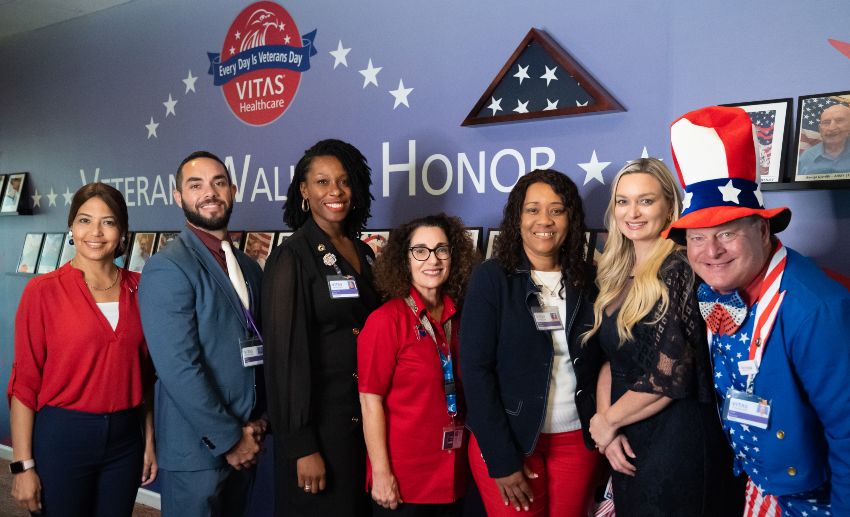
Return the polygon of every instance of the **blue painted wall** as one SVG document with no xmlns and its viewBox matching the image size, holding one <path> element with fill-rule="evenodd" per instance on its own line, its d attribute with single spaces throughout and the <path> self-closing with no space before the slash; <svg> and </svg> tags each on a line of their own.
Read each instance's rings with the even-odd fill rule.
<svg viewBox="0 0 850 517">
<path fill-rule="evenodd" d="M 64 231 L 67 208 L 64 196 L 95 176 L 114 181 L 130 201 L 131 230 L 167 230 L 182 227 L 181 210 L 171 205 L 168 179 L 183 156 L 200 147 L 229 158 L 243 198 L 235 207 L 232 229 L 283 229 L 280 209 L 291 169 L 304 149 L 320 138 L 336 137 L 351 141 L 365 153 L 373 168 L 375 202 L 370 227 L 388 228 L 416 215 L 444 210 L 461 215 L 469 226 L 496 226 L 508 187 L 537 160 L 569 174 L 581 186 L 591 226 L 600 226 L 610 181 L 622 163 L 647 151 L 669 162 L 668 123 L 686 111 L 708 104 L 750 101 L 850 89 L 850 60 L 828 45 L 827 38 L 850 41 L 850 3 L 834 0 L 803 5 L 796 1 L 752 2 L 723 1 L 517 2 L 401 2 L 381 0 L 353 4 L 323 0 L 283 3 L 303 34 L 317 28 L 312 68 L 303 74 L 294 103 L 280 119 L 263 127 L 248 126 L 234 117 L 208 73 L 207 52 L 220 52 L 227 28 L 248 2 L 139 0 L 109 10 L 0 41 L 0 173 L 28 171 L 41 199 L 34 216 L 0 217 L 0 271 L 13 272 L 27 232 Z M 531 26 L 544 29 L 590 71 L 629 111 L 620 113 L 465 128 L 458 126 Z M 826 191 L 765 193 L 766 204 L 791 206 L 794 216 L 784 242 L 814 257 L 821 263 L 850 275 L 847 258 L 850 192 Z M 0 379 L 7 380 L 11 361 L 14 313 L 27 278 L 0 274 Z M 611 162 L 603 171 L 604 185 L 592 179 L 587 185 L 581 163 L 589 162 L 594 150 L 600 162 Z M 392 91 L 401 79 L 412 89 L 408 106 L 393 107 Z M 362 71 L 370 58 L 379 67 L 378 86 L 363 87 Z M 348 48 L 347 65 L 334 68 L 331 54 L 340 41 Z M 8 443 L 8 414 L 0 409 L 0 441 Z M 176 100 L 175 115 L 164 116 L 169 95 Z M 183 80 L 191 73 L 197 80 L 188 93 Z M 153 138 L 145 127 L 152 118 L 158 125 Z M 157 180 L 168 195 L 155 197 Z M 46 197 L 58 193 L 54 207 Z"/>
</svg>

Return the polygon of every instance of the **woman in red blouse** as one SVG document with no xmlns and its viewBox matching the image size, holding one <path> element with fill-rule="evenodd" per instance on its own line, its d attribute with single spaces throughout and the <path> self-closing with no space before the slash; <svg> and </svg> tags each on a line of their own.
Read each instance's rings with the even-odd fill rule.
<svg viewBox="0 0 850 517">
<path fill-rule="evenodd" d="M 368 452 L 367 479 L 371 486 L 374 515 L 452 516 L 461 514 L 468 474 L 465 448 L 467 441 L 463 427 L 463 402 L 457 376 L 459 302 L 468 277 L 478 258 L 472 242 L 459 219 L 442 214 L 414 220 L 393 231 L 375 267 L 376 286 L 390 300 L 371 314 L 358 338 L 358 377 L 365 438 Z"/>
<path fill-rule="evenodd" d="M 154 453 L 152 412 L 141 408 L 153 385 L 153 368 L 142 333 L 137 302 L 138 275 L 119 268 L 112 261 L 124 252 L 128 227 L 127 206 L 120 192 L 103 182 L 82 186 L 73 198 L 68 219 L 69 238 L 76 248 L 75 257 L 55 271 L 31 280 L 25 289 L 16 316 L 14 361 L 8 389 L 13 457 L 12 495 L 24 509 L 44 515 L 116 516 L 131 515 L 137 489 L 154 481 L 157 469 Z"/>
</svg>

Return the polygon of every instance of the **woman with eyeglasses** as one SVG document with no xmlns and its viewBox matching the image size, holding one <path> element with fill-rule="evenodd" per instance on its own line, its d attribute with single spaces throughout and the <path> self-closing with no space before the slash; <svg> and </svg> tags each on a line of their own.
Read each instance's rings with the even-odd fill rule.
<svg viewBox="0 0 850 517">
<path fill-rule="evenodd" d="M 601 460 L 592 448 L 587 426 L 595 411 L 595 388 L 602 357 L 599 350 L 581 346 L 580 336 L 593 322 L 594 274 L 585 260 L 584 215 L 580 196 L 574 183 L 564 174 L 551 170 L 536 170 L 522 177 L 509 194 L 493 259 L 483 263 L 471 277 L 461 325 L 461 363 L 468 403 L 468 425 L 473 435 L 469 448 L 470 467 L 489 516 L 512 515 L 523 509 L 525 515 L 571 517 L 586 516 Z"/>
<path fill-rule="evenodd" d="M 375 266 L 376 285 L 381 293 L 391 299 L 370 315 L 358 339 L 358 377 L 365 438 L 368 452 L 367 483 L 370 487 L 375 515 L 460 516 L 467 482 L 466 438 L 464 430 L 464 404 L 458 377 L 458 338 L 459 306 L 467 279 L 477 260 L 477 253 L 459 218 L 439 214 L 414 220 L 393 231 Z"/>
</svg>

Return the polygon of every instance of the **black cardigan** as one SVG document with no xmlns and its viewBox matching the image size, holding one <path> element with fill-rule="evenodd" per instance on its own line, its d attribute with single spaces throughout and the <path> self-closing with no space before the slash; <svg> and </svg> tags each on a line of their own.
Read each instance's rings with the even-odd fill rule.
<svg viewBox="0 0 850 517">
<path fill-rule="evenodd" d="M 509 272 L 494 260 L 489 260 L 477 267 L 472 276 L 465 300 L 460 329 L 460 364 L 468 410 L 467 425 L 478 441 L 491 477 L 503 477 L 521 470 L 524 456 L 532 454 L 545 420 L 547 401 L 554 352 L 550 331 L 538 331 L 533 321 L 532 308 L 539 305 L 537 294 L 539 290 L 531 280 L 529 262 L 525 256 L 515 271 Z M 579 290 L 569 287 L 565 289 L 567 311 L 564 325 L 577 382 L 575 398 L 586 445 L 593 449 L 593 442 L 589 434 L 589 422 L 596 410 L 595 394 L 597 377 L 603 360 L 599 346 L 581 346 L 580 335 L 592 327 L 593 318 L 592 305 L 597 291 L 592 283 Z"/>
</svg>

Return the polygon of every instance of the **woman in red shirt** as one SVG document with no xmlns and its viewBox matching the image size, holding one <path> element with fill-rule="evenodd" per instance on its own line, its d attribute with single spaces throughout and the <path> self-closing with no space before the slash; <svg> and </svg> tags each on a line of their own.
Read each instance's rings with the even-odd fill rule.
<svg viewBox="0 0 850 517">
<path fill-rule="evenodd" d="M 142 333 L 137 300 L 138 275 L 114 266 L 114 259 L 124 253 L 128 227 L 127 206 L 120 192 L 104 183 L 92 183 L 81 188 L 73 197 L 68 220 L 69 236 L 77 254 L 59 269 L 31 280 L 25 289 L 15 319 L 15 356 L 8 388 L 13 459 L 12 495 L 24 509 L 44 515 L 116 516 L 131 515 L 138 487 L 153 482 L 157 471 L 154 449 L 151 406 L 143 413 L 143 401 L 153 386 L 153 368 Z"/>
<path fill-rule="evenodd" d="M 390 300 L 371 314 L 358 338 L 358 378 L 365 438 L 368 452 L 367 479 L 371 486 L 374 515 L 460 516 L 468 477 L 463 422 L 463 402 L 457 376 L 459 304 L 468 277 L 477 260 L 477 252 L 459 219 L 441 214 L 413 220 L 393 232 L 374 268 L 377 288 Z"/>
</svg>

